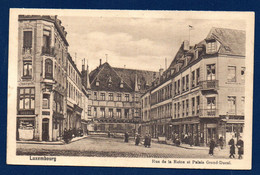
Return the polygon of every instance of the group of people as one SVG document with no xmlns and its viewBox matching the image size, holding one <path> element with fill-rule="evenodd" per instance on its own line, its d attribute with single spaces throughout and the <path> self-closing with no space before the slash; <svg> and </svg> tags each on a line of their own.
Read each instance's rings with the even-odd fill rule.
<svg viewBox="0 0 260 175">
<path fill-rule="evenodd" d="M 230 153 L 229 158 L 235 158 L 235 153 L 236 151 L 235 150 L 237 145 L 238 151 L 238 159 L 242 159 L 242 155 L 244 154 L 244 143 L 241 137 L 239 137 L 239 138 L 236 145 L 235 146 L 235 141 L 233 137 L 229 140 L 228 144 L 230 148 Z M 210 143 L 209 144 L 209 155 L 213 156 L 214 154 L 214 149 L 217 145 L 214 140 L 215 139 L 211 139 Z M 220 137 L 219 141 L 219 145 L 221 149 L 223 149 L 224 141 L 223 137 Z"/>
<path fill-rule="evenodd" d="M 151 147 L 151 136 L 150 134 L 146 134 L 144 138 L 144 146 L 148 148 Z M 138 146 L 140 144 L 141 138 L 140 134 L 136 133 L 135 141 L 135 145 Z M 129 140 L 129 136 L 128 132 L 125 132 L 124 138 L 124 142 L 128 142 Z"/>
<path fill-rule="evenodd" d="M 71 129 L 71 127 L 68 131 L 66 128 L 64 130 L 63 139 L 65 143 L 69 143 L 72 139 L 74 137 L 79 137 L 84 135 L 83 133 L 83 129 L 79 128 L 80 129 L 73 128 L 75 129 Z"/>
</svg>

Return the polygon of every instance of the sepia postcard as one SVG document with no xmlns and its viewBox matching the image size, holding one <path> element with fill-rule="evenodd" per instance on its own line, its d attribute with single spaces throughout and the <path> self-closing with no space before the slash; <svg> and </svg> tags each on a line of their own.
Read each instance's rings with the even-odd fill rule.
<svg viewBox="0 0 260 175">
<path fill-rule="evenodd" d="M 26 165 L 94 166 L 109 167 L 185 168 L 189 169 L 251 169 L 252 159 L 252 130 L 254 43 L 254 12 L 167 11 L 103 10 L 30 9 L 10 9 L 9 44 L 7 153 L 7 164 Z"/>
</svg>

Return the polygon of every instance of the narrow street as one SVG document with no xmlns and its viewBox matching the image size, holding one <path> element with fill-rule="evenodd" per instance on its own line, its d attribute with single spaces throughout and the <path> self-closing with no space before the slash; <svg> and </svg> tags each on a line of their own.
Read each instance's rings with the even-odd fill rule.
<svg viewBox="0 0 260 175">
<path fill-rule="evenodd" d="M 102 137 L 100 136 L 89 136 L 89 137 L 73 142 L 69 144 L 61 145 L 54 145 L 32 144 L 27 144 L 17 143 L 17 155 L 39 155 L 62 156 L 74 156 L 107 157 L 143 157 L 166 158 L 224 158 L 228 158 L 229 154 L 229 150 L 227 149 L 220 150 L 217 147 L 214 152 L 215 155 L 212 157 L 208 155 L 208 148 L 197 150 L 199 149 L 190 149 L 152 142 L 151 148 L 146 148 L 142 145 L 136 146 L 134 145 L 134 141 L 132 138 L 128 143 L 124 143 L 123 139 Z"/>
</svg>

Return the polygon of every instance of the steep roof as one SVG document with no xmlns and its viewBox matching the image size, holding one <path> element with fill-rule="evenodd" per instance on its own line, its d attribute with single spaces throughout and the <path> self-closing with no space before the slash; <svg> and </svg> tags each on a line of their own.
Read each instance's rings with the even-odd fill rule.
<svg viewBox="0 0 260 175">
<path fill-rule="evenodd" d="M 111 67 L 107 62 L 94 69 L 90 74 L 90 80 L 91 88 L 92 90 L 103 91 L 110 91 L 127 92 L 131 92 L 135 91 L 135 82 L 136 82 L 140 85 L 140 87 L 139 92 L 143 93 L 150 86 L 151 86 L 154 74 L 158 77 L 158 72 L 140 70 L 130 69 Z M 96 81 L 99 80 L 99 86 L 96 86 Z M 123 88 L 120 88 L 120 85 L 123 81 Z M 110 86 L 108 81 L 112 82 Z M 136 81 L 136 77 L 137 77 L 137 81 Z"/>
<path fill-rule="evenodd" d="M 215 39 L 221 43 L 221 46 L 219 50 L 219 53 L 224 54 L 229 54 L 245 56 L 245 43 L 246 35 L 245 31 L 241 30 L 230 29 L 224 28 L 217 28 L 213 27 L 206 38 L 207 39 L 205 40 L 214 38 Z"/>
</svg>

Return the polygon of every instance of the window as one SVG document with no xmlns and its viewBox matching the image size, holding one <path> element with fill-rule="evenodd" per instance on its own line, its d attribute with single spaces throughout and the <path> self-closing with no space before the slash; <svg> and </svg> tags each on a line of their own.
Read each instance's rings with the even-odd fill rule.
<svg viewBox="0 0 260 175">
<path fill-rule="evenodd" d="M 129 101 L 129 94 L 125 94 L 125 101 Z"/>
<path fill-rule="evenodd" d="M 185 81 L 185 77 L 182 77 L 182 91 L 184 92 L 186 90 Z"/>
<path fill-rule="evenodd" d="M 192 98 L 192 115 L 195 115 L 195 98 Z"/>
<path fill-rule="evenodd" d="M 196 71 L 196 84 L 198 87 L 199 83 L 200 75 L 200 70 L 199 67 Z"/>
<path fill-rule="evenodd" d="M 241 97 L 241 109 L 243 115 L 244 113 L 245 101 L 245 97 Z"/>
<path fill-rule="evenodd" d="M 101 93 L 101 100 L 105 100 L 105 93 Z"/>
<path fill-rule="evenodd" d="M 174 105 L 174 116 L 176 119 L 177 115 L 176 117 L 177 112 L 176 109 L 177 111 L 176 102 Z"/>
<path fill-rule="evenodd" d="M 234 114 L 236 111 L 236 97 L 234 96 L 228 96 L 228 113 L 230 114 Z"/>
<path fill-rule="evenodd" d="M 185 117 L 185 101 L 182 101 L 182 116 Z"/>
<path fill-rule="evenodd" d="M 180 102 L 178 102 L 178 107 L 177 105 L 178 109 L 176 110 L 178 111 L 177 114 L 179 119 L 180 115 Z"/>
<path fill-rule="evenodd" d="M 63 96 L 57 92 L 55 92 L 54 95 L 54 104 L 55 106 L 54 111 L 58 113 L 63 113 Z"/>
<path fill-rule="evenodd" d="M 105 108 L 100 108 L 101 116 L 101 117 L 105 117 Z"/>
<path fill-rule="evenodd" d="M 34 88 L 19 88 L 19 102 L 18 107 L 19 105 L 19 110 L 27 110 L 34 109 L 35 99 L 35 93 Z"/>
<path fill-rule="evenodd" d="M 91 116 L 91 106 L 88 106 L 88 116 Z"/>
<path fill-rule="evenodd" d="M 193 71 L 192 74 L 192 87 L 195 87 L 195 71 Z"/>
<path fill-rule="evenodd" d="M 53 77 L 53 63 L 51 59 L 46 59 L 45 62 L 45 78 L 50 79 L 54 78 Z M 60 74 L 60 73 L 58 70 L 59 74 Z"/>
<path fill-rule="evenodd" d="M 117 109 L 116 111 L 117 113 L 117 117 L 120 118 L 121 118 L 121 109 Z"/>
<path fill-rule="evenodd" d="M 98 108 L 94 107 L 94 117 L 97 117 L 97 109 Z"/>
<path fill-rule="evenodd" d="M 174 85 L 174 89 L 175 91 L 174 90 L 176 96 L 177 94 L 177 82 L 175 80 Z"/>
<path fill-rule="evenodd" d="M 179 95 L 180 91 L 180 80 L 179 78 L 177 85 L 178 83 L 177 92 Z"/>
<path fill-rule="evenodd" d="M 50 35 L 50 31 L 44 30 L 43 33 L 43 53 L 51 54 L 50 53 L 50 40 L 51 42 Z"/>
<path fill-rule="evenodd" d="M 207 53 L 211 53 L 216 51 L 216 42 L 214 41 L 212 42 L 208 42 L 207 45 Z"/>
<path fill-rule="evenodd" d="M 31 78 L 32 76 L 32 61 L 24 61 L 23 64 L 23 78 Z"/>
<path fill-rule="evenodd" d="M 186 116 L 190 115 L 189 114 L 189 100 L 187 98 L 186 103 Z"/>
<path fill-rule="evenodd" d="M 109 110 L 109 117 L 112 118 L 113 118 L 113 109 L 111 107 Z"/>
<path fill-rule="evenodd" d="M 32 31 L 24 31 L 23 34 L 23 53 L 26 53 L 31 54 L 32 42 Z"/>
<path fill-rule="evenodd" d="M 215 68 L 215 64 L 209 64 L 211 65 L 207 65 L 207 80 L 215 80 L 216 78 L 215 72 L 216 72 Z"/>
<path fill-rule="evenodd" d="M 236 67 L 234 66 L 228 66 L 228 74 L 227 78 L 228 82 L 236 82 Z"/>
<path fill-rule="evenodd" d="M 196 99 L 197 103 L 197 114 L 199 114 L 200 104 L 200 96 L 195 97 L 198 99 Z"/>
<path fill-rule="evenodd" d="M 186 75 L 186 90 L 189 90 L 189 75 Z"/>
<path fill-rule="evenodd" d="M 216 101 L 215 97 L 207 97 L 207 109 L 212 110 L 212 109 L 216 109 Z"/>
<path fill-rule="evenodd" d="M 50 107 L 49 101 L 50 99 L 50 95 L 48 94 L 43 94 L 43 101 L 42 108 L 45 109 L 49 109 Z"/>
<path fill-rule="evenodd" d="M 242 67 L 241 70 L 241 81 L 244 82 L 245 80 L 245 67 Z"/>
<path fill-rule="evenodd" d="M 113 93 L 109 93 L 109 101 L 113 101 Z"/>
<path fill-rule="evenodd" d="M 97 92 L 94 92 L 94 100 L 97 100 Z"/>
</svg>

